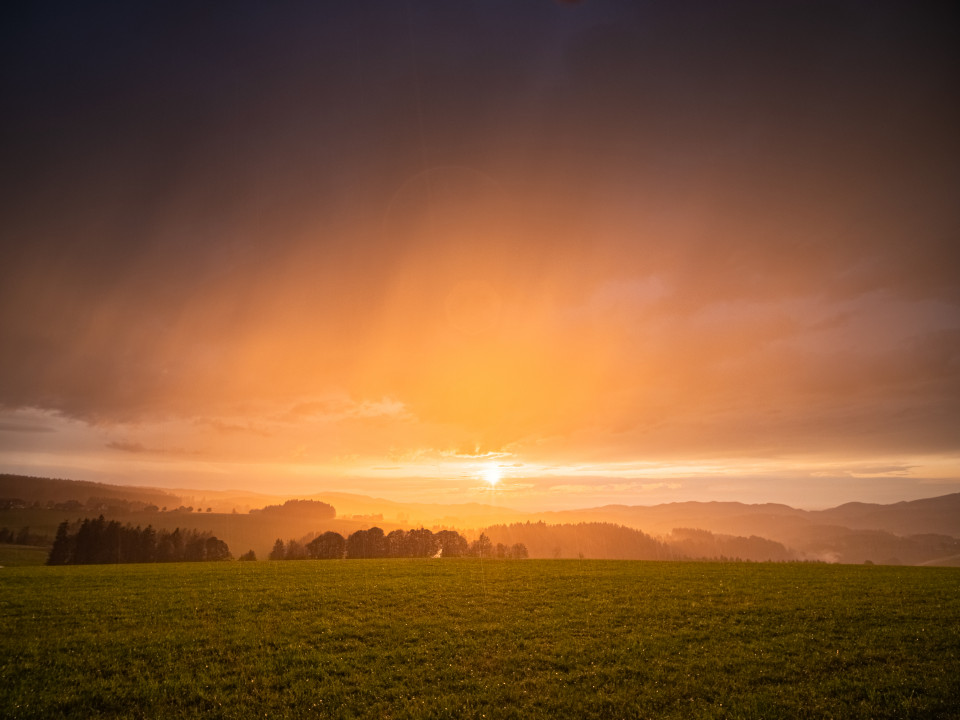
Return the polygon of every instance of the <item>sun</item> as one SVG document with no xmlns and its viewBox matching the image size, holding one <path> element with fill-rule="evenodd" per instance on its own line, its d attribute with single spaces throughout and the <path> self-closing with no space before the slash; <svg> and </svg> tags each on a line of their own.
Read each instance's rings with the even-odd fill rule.
<svg viewBox="0 0 960 720">
<path fill-rule="evenodd" d="M 491 466 L 483 470 L 482 475 L 484 480 L 492 487 L 496 486 L 501 481 L 501 474 L 499 468 Z"/>
</svg>

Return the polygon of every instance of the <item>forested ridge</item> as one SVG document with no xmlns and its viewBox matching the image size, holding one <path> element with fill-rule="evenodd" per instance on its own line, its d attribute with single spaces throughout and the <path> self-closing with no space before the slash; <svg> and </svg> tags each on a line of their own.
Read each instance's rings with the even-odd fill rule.
<svg viewBox="0 0 960 720">
<path fill-rule="evenodd" d="M 824 511 L 802 511 L 785 506 L 690 502 L 667 506 L 611 506 L 589 510 L 592 520 L 556 522 L 578 513 L 548 513 L 549 518 L 496 524 L 455 522 L 452 515 L 423 520 L 409 518 L 407 510 L 418 506 L 393 503 L 391 513 L 377 511 L 377 500 L 369 497 L 362 514 L 342 513 L 316 495 L 308 499 L 293 499 L 246 512 L 219 510 L 203 497 L 180 497 L 163 491 L 87 482 L 0 474 L 0 545 L 51 547 L 59 524 L 66 519 L 71 536 L 81 529 L 75 518 L 103 516 L 108 521 L 150 528 L 164 548 L 133 553 L 129 537 L 122 547 L 79 553 L 79 557 L 108 557 L 96 562 L 158 562 L 181 558 L 184 551 L 170 550 L 162 538 L 177 532 L 182 542 L 188 533 L 214 536 L 235 549 L 248 551 L 242 557 L 270 557 L 275 538 L 282 537 L 283 558 L 386 557 L 458 556 L 515 557 L 521 544 L 531 558 L 680 559 L 771 561 L 815 560 L 823 562 L 897 564 L 960 564 L 960 539 L 954 534 L 960 494 L 887 505 L 851 503 Z M 466 549 L 453 539 L 439 540 L 446 531 L 465 539 Z M 489 540 L 489 547 L 478 546 L 480 532 Z M 331 532 L 323 542 L 316 540 L 321 534 Z"/>
<path fill-rule="evenodd" d="M 74 524 L 64 522 L 60 524 L 47 561 L 48 565 L 127 563 L 178 562 L 229 560 L 232 556 L 226 543 L 207 532 L 176 529 L 172 532 L 165 530 L 154 530 L 151 525 L 144 528 L 128 524 L 122 525 L 117 521 L 106 521 L 102 515 L 95 519 L 86 519 Z"/>
<path fill-rule="evenodd" d="M 456 557 L 495 557 L 507 559 L 523 559 L 528 557 L 527 547 L 520 542 L 508 546 L 502 543 L 494 544 L 484 533 L 471 543 L 454 530 L 441 530 L 435 533 L 425 528 L 406 530 L 398 529 L 386 534 L 379 526 L 365 530 L 358 530 L 345 538 L 338 533 L 329 531 L 310 539 L 289 540 L 285 543 L 278 537 L 270 554 L 271 560 L 332 559 Z"/>
</svg>

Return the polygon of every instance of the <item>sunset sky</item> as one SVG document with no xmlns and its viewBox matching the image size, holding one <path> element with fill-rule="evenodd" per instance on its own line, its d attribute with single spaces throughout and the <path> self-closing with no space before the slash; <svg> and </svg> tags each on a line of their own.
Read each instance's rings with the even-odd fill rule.
<svg viewBox="0 0 960 720">
<path fill-rule="evenodd" d="M 672 2 L 517 0 L 406 0 L 275 3 L 240 0 L 213 10 L 196 3 L 26 3 L 6 16 L 1 33 L 3 103 L 0 286 L 0 472 L 147 485 L 301 494 L 343 490 L 408 501 L 489 502 L 529 510 L 699 500 L 778 501 L 812 509 L 848 501 L 893 502 L 960 491 L 960 37 L 949 4 L 890 2 Z"/>
</svg>

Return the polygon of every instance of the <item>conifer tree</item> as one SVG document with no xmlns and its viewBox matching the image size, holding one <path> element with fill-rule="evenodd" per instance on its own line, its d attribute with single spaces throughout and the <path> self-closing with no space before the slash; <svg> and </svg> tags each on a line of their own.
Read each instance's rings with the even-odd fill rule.
<svg viewBox="0 0 960 720">
<path fill-rule="evenodd" d="M 71 559 L 71 541 L 68 522 L 64 521 L 58 527 L 55 539 L 46 563 L 48 565 L 61 565 L 68 564 Z"/>
</svg>

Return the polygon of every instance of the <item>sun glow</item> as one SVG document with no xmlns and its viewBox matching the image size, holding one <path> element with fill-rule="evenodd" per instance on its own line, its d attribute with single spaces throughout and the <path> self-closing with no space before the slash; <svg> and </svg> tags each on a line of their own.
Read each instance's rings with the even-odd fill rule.
<svg viewBox="0 0 960 720">
<path fill-rule="evenodd" d="M 492 466 L 483 470 L 482 475 L 483 479 L 492 487 L 494 487 L 501 481 L 501 474 L 499 468 Z"/>
</svg>

